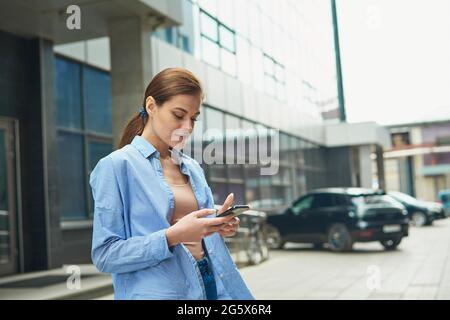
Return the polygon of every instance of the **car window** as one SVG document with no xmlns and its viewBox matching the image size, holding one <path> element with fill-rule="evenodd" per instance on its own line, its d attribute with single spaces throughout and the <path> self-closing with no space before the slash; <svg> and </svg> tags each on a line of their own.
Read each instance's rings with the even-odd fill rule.
<svg viewBox="0 0 450 320">
<path fill-rule="evenodd" d="M 292 206 L 291 211 L 294 213 L 292 214 L 298 215 L 301 211 L 305 210 L 310 209 L 313 201 L 313 197 L 311 196 L 306 196 L 298 201 Z"/>
<path fill-rule="evenodd" d="M 334 195 L 334 204 L 337 206 L 346 206 L 351 204 L 351 203 L 347 196 L 343 195 L 336 195 L 338 194 Z"/>
<path fill-rule="evenodd" d="M 362 205 L 381 204 L 385 204 L 398 205 L 398 199 L 397 201 L 394 197 L 383 195 L 362 195 L 364 196 L 360 196 L 352 197 L 351 199 L 354 205 Z"/>
<path fill-rule="evenodd" d="M 330 207 L 334 206 L 334 202 L 333 200 L 334 196 L 331 194 L 318 194 L 314 195 L 314 200 L 312 206 L 312 208 L 319 208 Z"/>
</svg>

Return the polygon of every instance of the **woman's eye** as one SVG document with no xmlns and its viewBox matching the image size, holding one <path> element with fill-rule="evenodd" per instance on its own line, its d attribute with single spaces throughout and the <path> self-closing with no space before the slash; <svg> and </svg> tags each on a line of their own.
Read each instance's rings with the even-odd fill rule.
<svg viewBox="0 0 450 320">
<path fill-rule="evenodd" d="M 179 120 L 183 119 L 183 116 L 173 113 L 175 114 L 173 114 L 177 119 L 181 119 Z"/>
</svg>

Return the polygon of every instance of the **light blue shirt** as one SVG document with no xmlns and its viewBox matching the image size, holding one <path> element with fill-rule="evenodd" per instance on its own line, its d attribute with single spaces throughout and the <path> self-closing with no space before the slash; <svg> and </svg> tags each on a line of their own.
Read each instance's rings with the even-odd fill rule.
<svg viewBox="0 0 450 320">
<path fill-rule="evenodd" d="M 201 275 L 195 259 L 183 243 L 169 248 L 165 234 L 174 211 L 174 195 L 165 180 L 159 158 L 159 152 L 143 137 L 136 135 L 131 143 L 101 159 L 91 174 L 90 179 L 95 204 L 92 249 L 92 260 L 99 271 L 112 274 L 115 295 L 115 299 L 207 299 Z M 210 258 L 217 287 L 218 299 L 240 299 L 245 300 L 254 299 L 241 276 L 222 237 L 217 232 L 203 239 Z M 214 208 L 214 201 L 202 169 L 195 160 L 180 152 L 177 155 L 182 173 L 188 175 L 200 209 L 207 208 Z"/>
</svg>

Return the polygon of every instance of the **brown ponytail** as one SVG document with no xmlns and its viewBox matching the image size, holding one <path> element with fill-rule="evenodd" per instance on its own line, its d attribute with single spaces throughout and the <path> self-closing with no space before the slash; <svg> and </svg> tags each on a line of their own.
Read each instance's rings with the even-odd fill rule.
<svg viewBox="0 0 450 320">
<path fill-rule="evenodd" d="M 169 100 L 174 96 L 180 94 L 201 95 L 201 99 L 203 100 L 204 96 L 202 85 L 195 75 L 187 69 L 179 68 L 167 68 L 155 75 L 147 87 L 145 91 L 144 99 L 142 105 L 145 111 L 146 100 L 148 96 L 152 96 L 158 106 L 162 106 L 165 102 Z M 147 121 L 148 117 L 142 118 L 138 112 L 137 114 L 130 119 L 123 132 L 120 140 L 119 147 L 120 148 L 130 143 L 136 135 L 141 135 Z"/>
</svg>

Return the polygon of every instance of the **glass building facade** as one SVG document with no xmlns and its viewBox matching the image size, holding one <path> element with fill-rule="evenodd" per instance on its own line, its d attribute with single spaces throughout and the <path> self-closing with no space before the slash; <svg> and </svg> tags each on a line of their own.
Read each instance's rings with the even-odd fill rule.
<svg viewBox="0 0 450 320">
<path fill-rule="evenodd" d="M 331 7 L 329 1 L 304 0 L 285 0 L 281 1 L 269 0 L 230 0 L 226 1 L 212 0 L 183 0 L 184 20 L 183 26 L 157 30 L 155 36 L 193 55 L 197 58 L 250 85 L 272 97 L 293 107 L 300 107 L 311 116 L 318 119 L 327 114 L 333 113 L 338 115 L 338 104 L 336 84 L 336 73 L 332 26 Z"/>
</svg>

